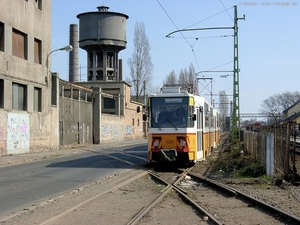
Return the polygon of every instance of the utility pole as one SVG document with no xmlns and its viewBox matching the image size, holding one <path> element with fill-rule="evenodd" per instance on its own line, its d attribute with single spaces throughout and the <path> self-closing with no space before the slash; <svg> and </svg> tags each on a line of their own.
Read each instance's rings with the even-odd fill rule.
<svg viewBox="0 0 300 225">
<path fill-rule="evenodd" d="M 245 14 L 243 18 L 238 18 L 237 15 L 237 7 L 235 4 L 234 9 L 234 47 L 233 78 L 233 103 L 232 124 L 232 150 L 235 151 L 239 152 L 240 150 L 240 120 L 240 113 L 239 94 L 239 70 L 238 49 L 238 20 L 243 19 L 245 19 Z"/>
<path fill-rule="evenodd" d="M 213 78 L 197 78 L 197 80 L 210 80 L 211 88 L 210 92 L 211 100 L 211 105 L 213 105 L 213 98 L 212 100 L 213 92 L 213 88 L 212 84 Z M 209 84 L 209 83 L 204 87 L 203 85 L 204 89 L 206 89 L 206 88 Z M 200 92 L 201 94 L 201 91 Z"/>
<path fill-rule="evenodd" d="M 229 72 L 233 72 L 233 91 L 232 120 L 231 124 L 232 138 L 232 150 L 235 151 L 239 151 L 240 149 L 240 117 L 239 96 L 239 73 L 238 52 L 238 20 L 242 20 L 241 19 L 245 20 L 245 14 L 242 19 L 237 17 L 237 7 L 235 4 L 234 9 L 234 26 L 232 27 L 221 27 L 203 28 L 187 29 L 177 30 L 172 32 L 165 36 L 170 38 L 170 35 L 179 32 L 193 31 L 200 30 L 206 30 L 227 29 L 233 29 L 234 31 L 234 54 L 233 71 L 229 71 Z M 208 71 L 211 72 L 225 72 L 223 71 Z M 209 72 L 207 71 L 202 71 L 205 72 Z"/>
</svg>

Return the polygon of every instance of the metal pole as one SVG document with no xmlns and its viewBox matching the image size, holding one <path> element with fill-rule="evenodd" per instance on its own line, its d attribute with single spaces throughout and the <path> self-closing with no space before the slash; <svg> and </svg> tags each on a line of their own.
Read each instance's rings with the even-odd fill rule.
<svg viewBox="0 0 300 225">
<path fill-rule="evenodd" d="M 239 94 L 239 71 L 238 50 L 238 20 L 241 19 L 245 19 L 245 17 L 243 18 L 237 18 L 237 7 L 235 4 L 234 9 L 234 53 L 233 74 L 234 77 L 233 82 L 233 104 L 232 125 L 232 150 L 239 151 L 240 151 L 240 113 Z"/>
</svg>

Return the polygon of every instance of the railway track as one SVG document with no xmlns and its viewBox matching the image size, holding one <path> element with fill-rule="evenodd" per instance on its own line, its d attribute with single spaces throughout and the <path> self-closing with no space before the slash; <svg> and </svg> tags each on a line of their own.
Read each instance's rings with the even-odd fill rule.
<svg viewBox="0 0 300 225">
<path fill-rule="evenodd" d="M 179 170 L 170 170 L 161 172 L 152 170 L 152 168 L 146 171 L 137 166 L 135 169 L 129 170 L 118 175 L 110 177 L 105 181 L 100 181 L 91 187 L 71 193 L 66 196 L 60 197 L 51 200 L 37 207 L 28 210 L 22 215 L 18 215 L 11 219 L 0 222 L 4 225 L 17 224 L 29 225 L 34 224 L 46 225 L 59 224 L 67 225 L 72 224 L 119 224 L 185 224 L 300 224 L 300 219 L 283 211 L 251 197 L 241 192 L 209 179 L 198 175 L 191 172 L 192 168 Z M 132 162 L 125 161 L 133 166 Z"/>
<path fill-rule="evenodd" d="M 186 202 L 191 205 L 193 209 L 198 210 L 197 214 L 201 217 L 202 221 L 206 221 L 211 224 L 261 224 L 263 221 L 263 224 L 300 224 L 300 219 L 281 210 L 265 203 L 225 185 L 204 177 L 198 175 L 185 170 L 180 170 L 182 174 L 174 183 L 172 181 L 176 175 L 172 174 L 167 175 L 162 173 L 151 175 L 165 183 L 170 185 Z M 152 224 L 150 223 L 140 223 L 143 224 Z M 254 217 L 250 215 L 256 215 Z M 181 188 L 182 185 L 184 189 Z"/>
<path fill-rule="evenodd" d="M 196 197 L 194 198 L 202 204 L 207 205 L 207 209 L 212 215 L 216 215 L 223 224 L 238 224 L 238 217 L 241 216 L 245 224 L 258 224 L 264 220 L 264 224 L 276 224 L 279 222 L 283 224 L 300 224 L 300 218 L 283 211 L 282 210 L 257 199 L 250 196 L 240 191 L 234 189 L 230 187 L 205 177 L 190 172 L 186 174 L 191 176 L 198 182 L 202 183 L 202 185 L 197 185 L 197 191 L 192 191 L 194 196 L 200 193 L 210 193 L 209 196 L 214 195 L 211 187 L 214 187 L 218 197 L 222 201 L 226 201 L 226 208 L 225 210 L 227 215 L 223 215 L 225 213 L 219 210 L 214 210 L 217 208 L 222 208 L 220 204 L 213 206 L 214 204 L 212 200 L 206 201 L 202 198 L 200 199 Z M 257 218 L 252 218 L 254 217 L 247 218 L 247 211 L 248 213 L 252 210 L 257 210 L 256 214 Z M 241 206 L 238 209 L 239 213 L 236 212 L 235 206 Z M 206 190 L 208 186 L 210 190 L 207 192 Z M 259 217 L 261 212 L 263 217 L 259 218 Z M 232 211 L 231 208 L 232 204 L 234 206 Z M 232 219 L 228 221 L 228 217 Z M 237 222 L 233 222 L 236 218 Z M 249 223 L 246 219 L 250 219 Z M 238 203 L 238 201 L 242 202 L 244 203 Z M 207 198 L 211 200 L 211 197 Z M 243 210 L 247 210 L 244 213 Z"/>
<path fill-rule="evenodd" d="M 93 192 L 88 195 L 84 195 L 84 193 L 74 193 L 66 197 L 77 199 L 73 204 L 67 207 L 60 207 L 59 200 L 54 204 L 51 202 L 39 208 L 27 213 L 27 217 L 19 217 L 23 224 L 38 224 L 43 225 L 62 224 L 66 225 L 73 224 L 144 224 L 142 225 L 159 223 L 164 224 L 262 224 L 300 224 L 300 219 L 244 194 L 241 192 L 209 179 L 190 172 L 191 168 L 182 170 L 162 172 L 139 170 L 132 170 L 129 175 L 123 174 L 119 176 L 123 179 L 117 180 L 110 185 L 102 184 L 99 186 L 95 185 Z M 51 207 L 58 207 L 57 213 L 50 214 L 44 213 L 45 217 L 40 217 L 35 220 L 35 213 L 39 214 L 39 210 L 47 211 Z M 18 224 L 16 220 L 9 220 L 1 224 Z"/>
</svg>

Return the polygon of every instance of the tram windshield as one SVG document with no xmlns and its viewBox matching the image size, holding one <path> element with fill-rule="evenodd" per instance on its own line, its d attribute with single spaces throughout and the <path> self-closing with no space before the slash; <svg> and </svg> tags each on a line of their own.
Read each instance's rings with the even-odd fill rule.
<svg viewBox="0 0 300 225">
<path fill-rule="evenodd" d="M 193 111 L 189 107 L 189 97 L 156 97 L 154 98 L 150 98 L 150 127 L 155 128 L 180 128 L 191 127 L 193 122 L 188 115 L 194 114 L 188 111 Z"/>
</svg>

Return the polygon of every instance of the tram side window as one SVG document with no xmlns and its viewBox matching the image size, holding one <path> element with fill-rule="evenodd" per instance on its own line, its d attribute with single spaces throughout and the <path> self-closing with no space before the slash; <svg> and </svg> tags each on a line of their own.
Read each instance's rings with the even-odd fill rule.
<svg viewBox="0 0 300 225">
<path fill-rule="evenodd" d="M 213 120 L 213 109 L 214 108 L 210 107 L 210 115 L 209 113 L 210 117 L 210 127 L 212 128 L 214 123 Z"/>
<path fill-rule="evenodd" d="M 206 103 L 204 104 L 204 108 L 205 122 L 205 126 L 208 130 L 209 124 L 209 119 L 208 104 Z"/>
<path fill-rule="evenodd" d="M 189 106 L 188 109 L 188 116 L 187 127 L 194 127 L 194 119 L 193 121 L 194 113 L 194 106 Z"/>
</svg>

